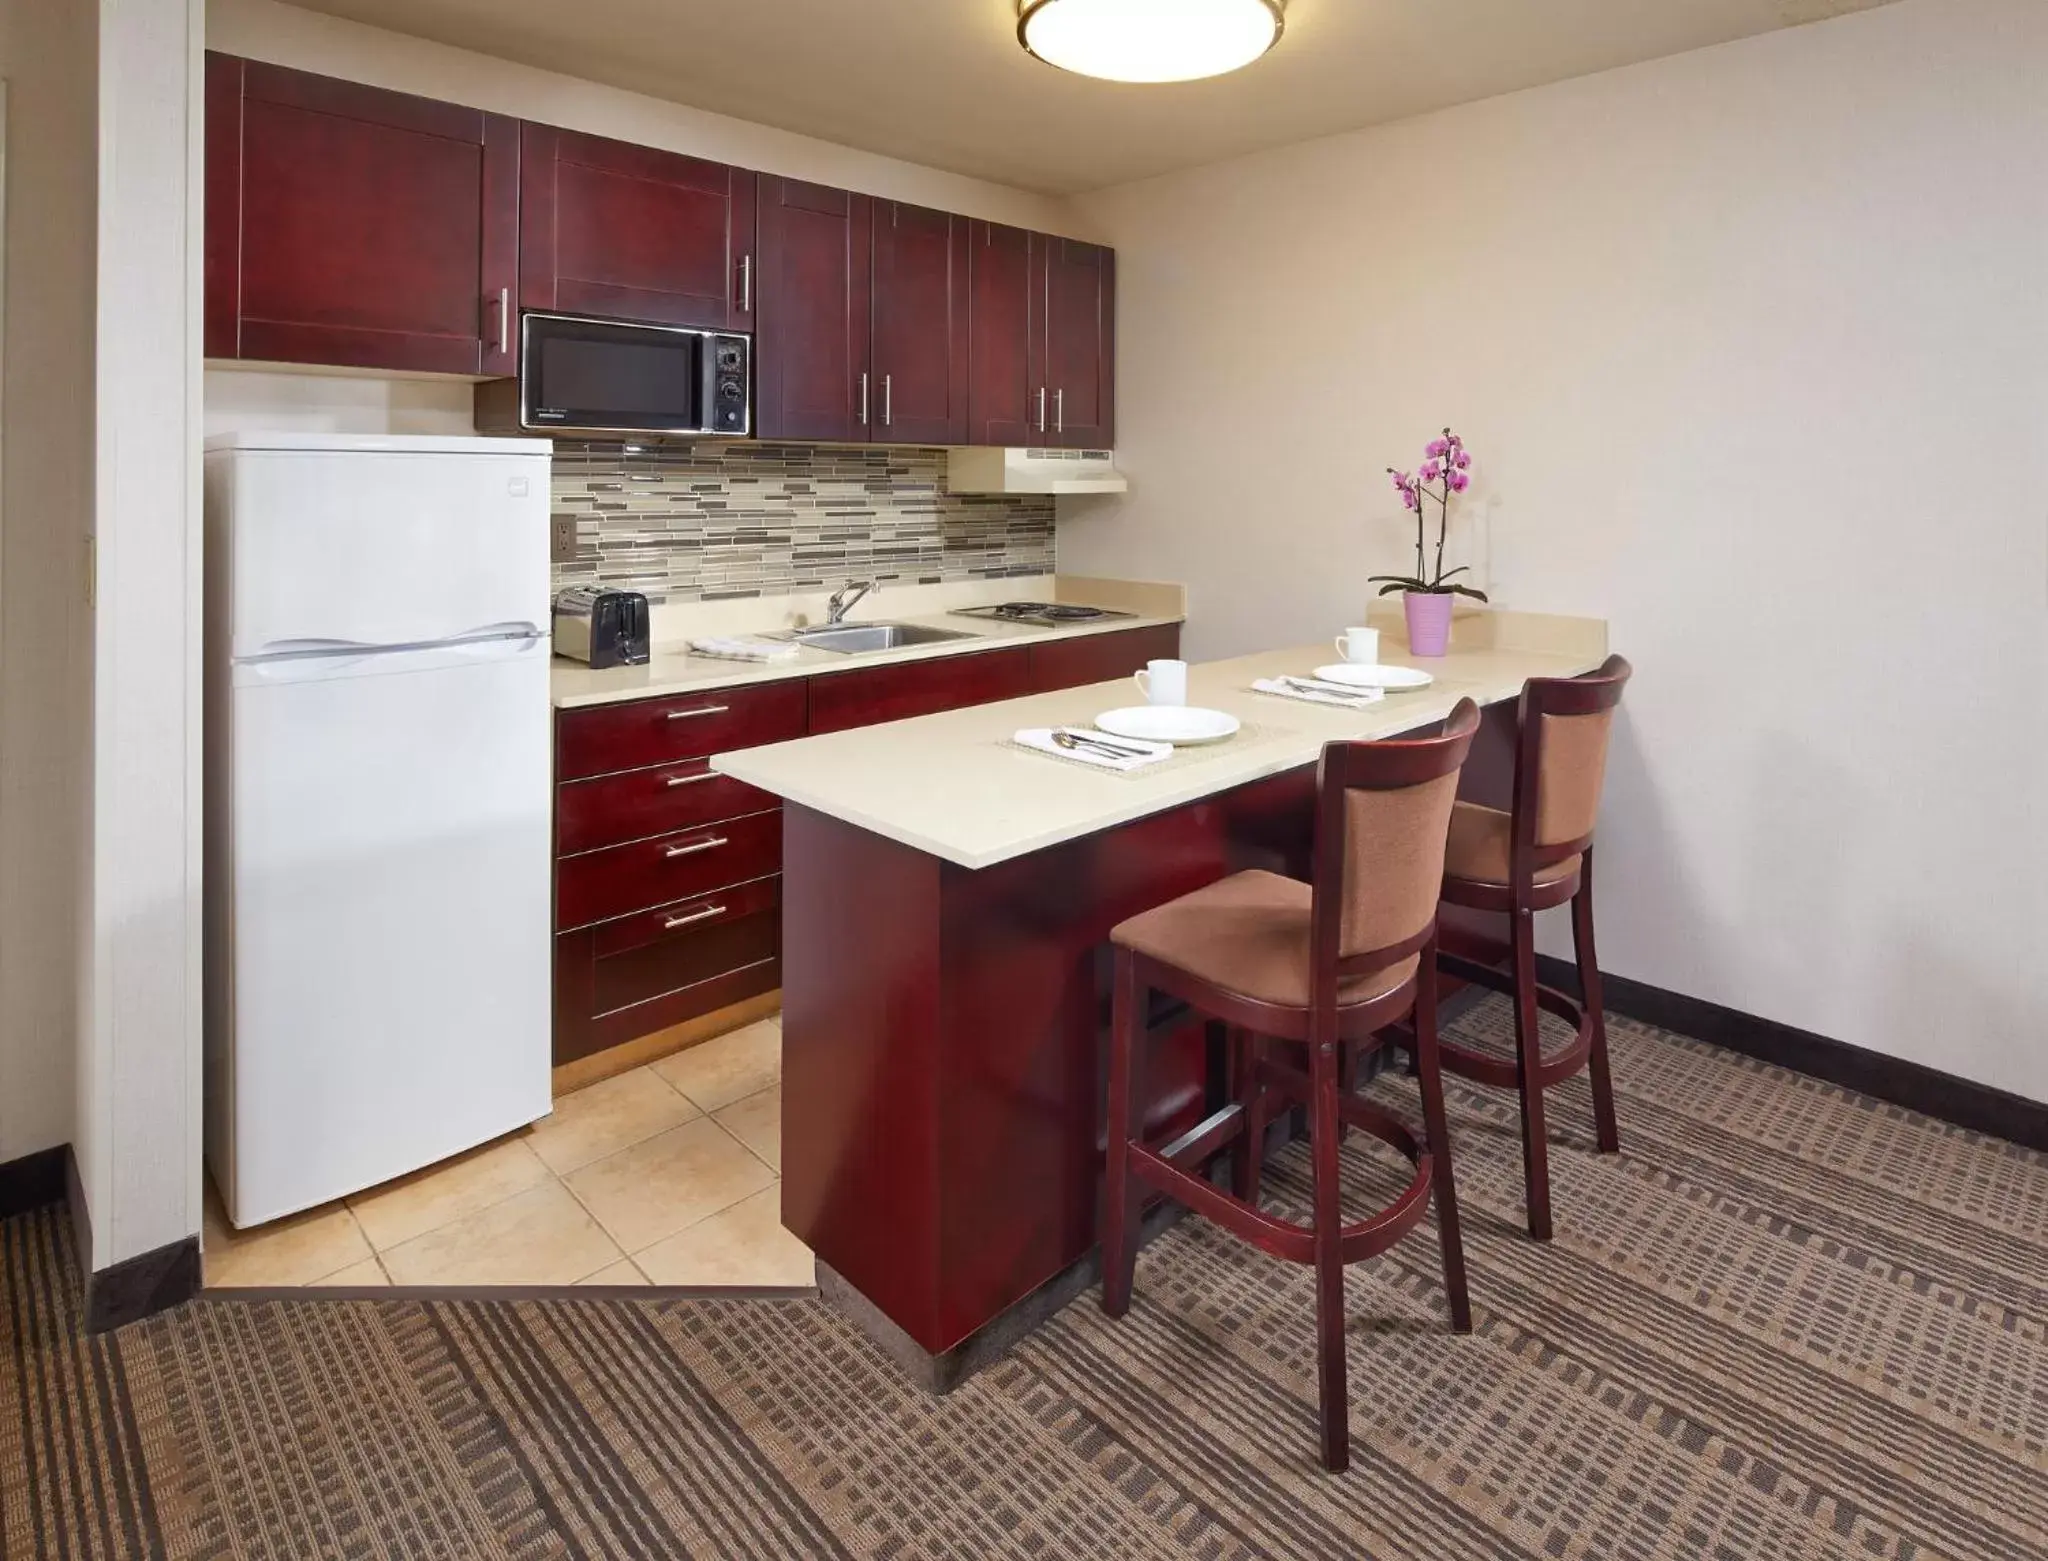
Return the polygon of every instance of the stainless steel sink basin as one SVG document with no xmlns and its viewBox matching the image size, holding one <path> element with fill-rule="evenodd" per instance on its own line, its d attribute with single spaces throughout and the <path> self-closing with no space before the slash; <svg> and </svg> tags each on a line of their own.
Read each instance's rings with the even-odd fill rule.
<svg viewBox="0 0 2048 1561">
<path fill-rule="evenodd" d="M 792 638 L 802 645 L 844 654 L 856 654 L 978 637 L 972 633 L 906 624 L 876 623 L 822 627 L 793 632 Z"/>
</svg>

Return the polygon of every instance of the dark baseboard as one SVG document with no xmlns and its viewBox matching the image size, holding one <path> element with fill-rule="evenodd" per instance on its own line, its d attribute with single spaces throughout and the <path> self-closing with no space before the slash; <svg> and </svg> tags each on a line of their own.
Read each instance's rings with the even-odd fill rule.
<svg viewBox="0 0 2048 1561">
<path fill-rule="evenodd" d="M 199 1237 L 190 1236 L 91 1273 L 87 1279 L 85 1324 L 88 1332 L 101 1332 L 125 1326 L 188 1301 L 198 1294 L 202 1280 Z"/>
<path fill-rule="evenodd" d="M 1616 1013 L 1868 1095 L 1960 1127 L 2048 1152 L 2048 1105 L 1944 1072 L 1703 1000 L 1604 972 L 1601 979 L 1607 1008 Z M 1570 962 L 1553 956 L 1538 955 L 1538 980 L 1577 996 L 1577 973 Z"/>
<path fill-rule="evenodd" d="M 0 1164 L 0 1219 L 59 1203 L 66 1197 L 68 1146 L 60 1146 L 35 1152 Z"/>
</svg>

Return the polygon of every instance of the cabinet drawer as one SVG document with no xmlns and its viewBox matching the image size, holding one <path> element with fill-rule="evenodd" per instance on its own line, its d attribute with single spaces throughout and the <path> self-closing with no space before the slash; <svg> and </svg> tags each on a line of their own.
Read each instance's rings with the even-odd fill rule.
<svg viewBox="0 0 2048 1561">
<path fill-rule="evenodd" d="M 657 765 L 800 737 L 805 733 L 806 690 L 804 680 L 793 679 L 764 685 L 634 701 L 561 713 L 557 729 L 557 775 L 568 780 Z"/>
<path fill-rule="evenodd" d="M 560 784 L 556 796 L 557 851 L 568 855 L 778 808 L 779 798 L 709 769 L 709 759 L 698 759 Z"/>
<path fill-rule="evenodd" d="M 558 931 L 626 915 L 776 873 L 781 865 L 782 815 L 777 811 L 760 813 L 701 828 L 563 858 L 556 865 L 556 914 Z"/>
<path fill-rule="evenodd" d="M 592 1013 L 601 1016 L 774 958 L 779 948 L 779 877 L 768 877 L 593 928 Z"/>
<path fill-rule="evenodd" d="M 814 735 L 1018 697 L 1031 691 L 1029 649 L 1022 648 L 977 652 L 817 676 L 810 683 L 810 730 Z"/>
</svg>

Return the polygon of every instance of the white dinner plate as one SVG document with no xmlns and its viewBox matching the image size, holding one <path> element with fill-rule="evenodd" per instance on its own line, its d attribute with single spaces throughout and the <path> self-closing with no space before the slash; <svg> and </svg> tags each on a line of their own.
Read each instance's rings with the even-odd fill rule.
<svg viewBox="0 0 2048 1561">
<path fill-rule="evenodd" d="M 1313 674 L 1318 680 L 1359 687 L 1401 691 L 1417 689 L 1429 686 L 1433 681 L 1432 675 L 1424 671 L 1403 667 L 1354 663 L 1336 663 L 1317 668 Z"/>
<path fill-rule="evenodd" d="M 1201 707 L 1145 705 L 1115 709 L 1098 715 L 1095 723 L 1100 730 L 1116 736 L 1181 745 L 1189 745 L 1218 742 L 1238 732 L 1242 723 L 1237 718 L 1225 712 Z"/>
</svg>

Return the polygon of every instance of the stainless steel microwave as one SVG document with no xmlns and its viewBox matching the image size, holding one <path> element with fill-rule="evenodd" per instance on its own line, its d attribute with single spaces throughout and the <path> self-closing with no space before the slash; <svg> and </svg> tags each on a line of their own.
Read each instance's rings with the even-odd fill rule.
<svg viewBox="0 0 2048 1561">
<path fill-rule="evenodd" d="M 521 317 L 518 379 L 489 381 L 476 387 L 476 425 L 484 432 L 647 434 L 745 436 L 751 432 L 752 341 L 743 334 L 527 311 Z"/>
</svg>

